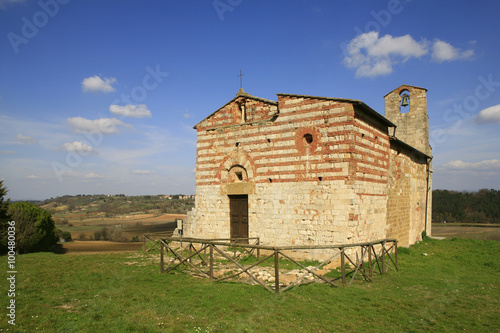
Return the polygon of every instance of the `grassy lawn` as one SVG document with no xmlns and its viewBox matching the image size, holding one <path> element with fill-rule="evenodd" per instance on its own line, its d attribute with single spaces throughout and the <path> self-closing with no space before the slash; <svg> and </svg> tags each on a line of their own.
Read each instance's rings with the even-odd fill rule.
<svg viewBox="0 0 500 333">
<path fill-rule="evenodd" d="M 319 283 L 295 288 L 276 297 L 260 287 L 234 283 L 214 283 L 180 274 L 159 274 L 159 264 L 136 253 L 96 255 L 60 255 L 48 253 L 21 255 L 17 257 L 16 308 L 16 331 L 7 323 L 6 310 L 8 299 L 4 296 L 0 298 L 0 307 L 4 313 L 0 317 L 0 327 L 5 331 L 33 332 L 37 331 L 60 332 L 327 332 L 454 332 L 458 331 L 477 332 L 498 332 L 500 328 L 500 242 L 456 239 L 452 240 L 426 240 L 400 253 L 400 272 L 392 271 L 382 276 L 376 275 L 371 283 L 358 281 L 348 288 L 335 288 Z M 7 257 L 0 257 L 0 283 L 2 294 L 6 295 Z"/>
</svg>

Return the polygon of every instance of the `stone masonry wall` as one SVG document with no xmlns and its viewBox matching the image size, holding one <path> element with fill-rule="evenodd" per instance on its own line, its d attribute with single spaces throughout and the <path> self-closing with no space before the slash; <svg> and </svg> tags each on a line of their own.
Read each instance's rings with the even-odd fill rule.
<svg viewBox="0 0 500 333">
<path fill-rule="evenodd" d="M 390 164 L 387 207 L 387 213 L 388 237 L 398 239 L 400 246 L 409 246 L 420 240 L 422 233 L 425 229 L 425 214 L 429 212 L 426 211 L 427 171 L 427 167 L 425 159 L 403 148 L 394 145 L 390 157 Z M 430 227 L 428 233 L 430 236 Z"/>
</svg>

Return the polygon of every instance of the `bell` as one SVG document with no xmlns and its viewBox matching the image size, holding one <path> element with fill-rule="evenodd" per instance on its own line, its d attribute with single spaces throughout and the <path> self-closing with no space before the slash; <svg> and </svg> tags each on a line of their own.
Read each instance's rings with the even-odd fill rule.
<svg viewBox="0 0 500 333">
<path fill-rule="evenodd" d="M 405 92 L 402 96 L 401 106 L 405 107 L 409 105 L 409 95 L 406 93 Z"/>
</svg>

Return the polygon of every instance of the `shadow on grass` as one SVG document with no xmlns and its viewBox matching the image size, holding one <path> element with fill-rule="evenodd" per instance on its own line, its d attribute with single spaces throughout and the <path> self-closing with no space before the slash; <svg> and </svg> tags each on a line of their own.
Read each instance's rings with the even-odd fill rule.
<svg viewBox="0 0 500 333">
<path fill-rule="evenodd" d="M 52 252 L 56 254 L 66 254 L 68 251 L 68 249 L 64 248 L 63 245 L 64 244 L 58 243 L 54 248 Z"/>
</svg>

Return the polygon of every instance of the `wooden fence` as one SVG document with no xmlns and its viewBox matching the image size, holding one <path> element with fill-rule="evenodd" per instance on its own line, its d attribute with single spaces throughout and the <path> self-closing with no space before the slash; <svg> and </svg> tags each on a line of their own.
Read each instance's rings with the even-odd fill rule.
<svg viewBox="0 0 500 333">
<path fill-rule="evenodd" d="M 160 250 L 160 243 L 161 239 L 170 238 L 172 237 L 173 231 L 168 231 L 164 232 L 151 234 L 144 234 L 143 237 L 143 252 L 146 253 L 150 252 L 150 251 L 155 249 Z"/>
<path fill-rule="evenodd" d="M 160 251 L 160 272 L 165 273 L 180 270 L 189 274 L 200 276 L 216 281 L 223 281 L 239 278 L 246 275 L 249 279 L 271 292 L 280 293 L 305 282 L 315 281 L 327 283 L 333 286 L 339 286 L 339 282 L 344 286 L 350 286 L 357 275 L 367 281 L 371 281 L 374 273 L 383 274 L 393 268 L 398 271 L 397 239 L 386 239 L 369 242 L 350 244 L 307 246 L 269 246 L 261 245 L 259 238 L 231 239 L 207 239 L 166 237 L 155 240 L 145 237 L 145 251 L 146 249 L 146 238 L 150 248 L 159 247 Z M 294 259 L 300 251 L 321 250 L 328 258 L 320 262 L 316 261 L 315 266 L 307 266 L 304 262 Z M 284 270 L 280 270 L 280 266 L 291 266 L 302 268 L 300 273 L 295 280 L 286 285 L 280 282 L 280 276 L 285 275 Z M 256 267 L 262 268 L 267 260 L 275 274 L 270 285 L 259 279 L 255 271 Z M 322 275 L 317 271 L 335 260 L 340 261 L 340 266 L 338 270 L 331 270 L 331 274 Z M 229 265 L 237 272 L 230 271 L 224 275 L 216 274 L 216 270 Z"/>
</svg>

